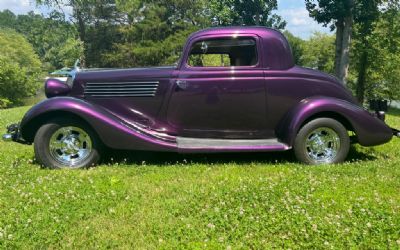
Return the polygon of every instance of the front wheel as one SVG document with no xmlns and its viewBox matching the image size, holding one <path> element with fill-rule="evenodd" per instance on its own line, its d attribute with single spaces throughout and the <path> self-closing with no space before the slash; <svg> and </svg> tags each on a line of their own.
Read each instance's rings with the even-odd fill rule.
<svg viewBox="0 0 400 250">
<path fill-rule="evenodd" d="M 309 165 L 330 164 L 342 163 L 347 157 L 350 147 L 350 139 L 346 128 L 336 120 L 328 118 L 318 118 L 306 124 L 299 132 L 295 140 L 294 149 L 295 154 L 298 160 Z"/>
<path fill-rule="evenodd" d="M 34 141 L 34 147 L 36 159 L 43 165 L 48 168 L 59 169 L 74 169 L 90 167 L 98 163 L 100 159 L 100 142 L 95 134 L 90 127 L 78 121 L 60 119 L 49 122 L 41 127 L 36 134 Z"/>
</svg>

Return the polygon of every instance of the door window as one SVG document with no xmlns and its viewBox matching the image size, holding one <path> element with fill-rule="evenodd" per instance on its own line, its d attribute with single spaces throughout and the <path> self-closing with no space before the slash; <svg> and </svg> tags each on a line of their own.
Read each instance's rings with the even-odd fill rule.
<svg viewBox="0 0 400 250">
<path fill-rule="evenodd" d="M 194 67 L 228 67 L 251 66 L 255 66 L 258 62 L 256 46 L 256 41 L 252 38 L 224 38 L 222 39 L 203 40 L 195 43 L 190 50 L 188 65 Z"/>
</svg>

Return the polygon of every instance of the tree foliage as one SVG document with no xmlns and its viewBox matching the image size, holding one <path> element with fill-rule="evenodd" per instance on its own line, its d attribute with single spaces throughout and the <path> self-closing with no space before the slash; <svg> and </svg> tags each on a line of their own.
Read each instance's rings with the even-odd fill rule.
<svg viewBox="0 0 400 250">
<path fill-rule="evenodd" d="M 295 36 L 286 30 L 284 33 L 288 40 L 291 46 L 292 51 L 295 62 L 295 64 L 306 67 L 311 68 L 332 74 L 334 73 L 334 65 L 335 43 L 335 37 L 332 35 L 317 32 L 313 33 L 311 37 L 306 40 L 300 38 Z"/>
<path fill-rule="evenodd" d="M 80 57 L 82 66 L 93 67 L 101 67 L 110 66 L 103 62 L 102 55 L 108 52 L 112 49 L 114 43 L 120 40 L 121 36 L 119 32 L 119 28 L 124 21 L 124 15 L 117 10 L 115 0 L 35 0 L 40 5 L 46 5 L 61 11 L 65 8 L 69 8 L 73 11 L 70 20 L 76 29 L 78 37 L 81 42 L 82 48 Z"/>
<path fill-rule="evenodd" d="M 253 25 L 270 27 L 278 29 L 285 29 L 286 23 L 280 16 L 276 14 L 272 14 L 272 11 L 277 9 L 278 5 L 276 0 L 251 0 L 247 1 L 237 0 L 211 0 L 209 4 L 210 4 L 210 12 L 214 25 L 218 26 L 241 25 Z"/>
<path fill-rule="evenodd" d="M 294 59 L 296 65 L 302 65 L 303 63 L 302 57 L 304 53 L 304 45 L 306 41 L 305 41 L 302 39 L 293 35 L 293 34 L 286 30 L 285 32 L 284 30 L 284 34 L 289 42 L 292 52 Z"/>
<path fill-rule="evenodd" d="M 113 44 L 121 41 L 122 37 L 120 30 L 121 23 L 125 21 L 117 8 L 114 0 L 103 0 L 91 5 L 89 16 L 89 24 L 86 28 L 86 37 L 83 44 L 84 48 L 84 57 L 88 66 L 91 67 L 110 67 L 112 66 L 105 61 L 103 55 L 109 52 L 113 49 Z"/>
<path fill-rule="evenodd" d="M 0 29 L 0 108 L 4 108 L 13 105 L 21 104 L 23 98 L 34 95 L 38 87 L 38 80 L 41 74 L 41 63 L 38 57 L 35 53 L 32 46 L 23 36 L 11 30 Z"/>
<path fill-rule="evenodd" d="M 301 57 L 301 62 L 304 66 L 316 69 L 325 72 L 332 74 L 334 73 L 334 65 L 335 43 L 335 38 L 334 36 L 316 32 L 307 41 L 303 43 L 303 54 Z"/>
<path fill-rule="evenodd" d="M 359 100 L 382 98 L 392 100 L 396 100 L 400 99 L 400 87 L 398 83 L 400 79 L 400 70 L 398 66 L 400 63 L 400 12 L 398 6 L 387 5 L 390 7 L 381 10 L 381 17 L 368 25 L 368 30 L 362 26 L 356 28 L 355 37 L 353 45 L 353 52 L 354 62 L 352 66 L 352 70 L 356 76 L 353 83 L 353 88 L 357 94 Z"/>
<path fill-rule="evenodd" d="M 80 58 L 83 52 L 83 46 L 82 42 L 78 39 L 72 38 L 67 38 L 63 43 L 56 47 L 50 48 L 44 57 L 44 61 L 52 65 L 47 66 L 53 69 L 59 69 L 65 67 L 71 67 L 75 64 L 76 60 Z"/>
<path fill-rule="evenodd" d="M 22 35 L 15 32 L 9 29 L 0 29 L 0 55 L 21 67 L 28 68 L 33 72 L 37 72 L 41 70 L 41 62 L 38 56 L 35 52 L 32 45 Z"/>
<path fill-rule="evenodd" d="M 25 15 L 15 15 L 11 12 L 7 10 L 0 12 L 0 27 L 10 28 L 25 36 L 27 40 L 31 43 L 36 53 L 41 59 L 44 65 L 45 71 L 52 71 L 55 69 L 67 66 L 72 66 L 72 64 L 66 64 L 79 58 L 79 53 L 61 53 L 61 51 L 65 51 L 66 48 L 71 47 L 71 43 L 74 42 L 74 49 L 78 52 L 82 51 L 79 41 L 76 40 L 76 30 L 71 24 L 66 21 L 63 14 L 55 11 L 50 13 L 48 17 L 30 12 Z M 75 58 L 71 58 L 72 55 Z"/>
<path fill-rule="evenodd" d="M 305 0 L 307 9 L 309 10 L 311 16 L 318 22 L 326 26 L 330 26 L 332 30 L 336 30 L 335 74 L 345 84 L 348 76 L 348 71 L 350 64 L 350 53 L 352 32 L 354 23 L 367 26 L 369 22 L 373 22 L 377 15 L 382 0 L 339 0 L 335 1 L 327 0 Z"/>
<path fill-rule="evenodd" d="M 68 7 L 72 9 L 72 15 L 71 19 L 77 29 L 80 39 L 83 43 L 85 64 L 92 67 L 105 67 L 140 66 L 170 64 L 177 61 L 181 52 L 184 41 L 191 32 L 212 25 L 212 20 L 217 20 L 218 25 L 261 25 L 283 29 L 286 24 L 280 16 L 271 13 L 277 8 L 277 0 L 253 0 L 249 1 L 229 0 L 216 1 L 196 0 L 108 0 L 37 0 L 37 4 L 43 4 L 57 8 Z"/>
<path fill-rule="evenodd" d="M 154 0 L 150 1 L 142 1 L 139 3 L 136 1 L 126 1 L 116 2 L 121 12 L 127 13 L 127 19 L 125 25 L 121 26 L 120 31 L 123 37 L 122 42 L 115 43 L 114 50 L 106 54 L 104 58 L 107 63 L 115 67 L 121 66 L 126 67 L 174 64 L 179 59 L 185 42 L 189 34 L 201 28 L 206 27 L 207 20 L 201 10 L 204 5 L 204 1 L 199 1 L 181 0 L 177 1 L 165 0 Z"/>
</svg>

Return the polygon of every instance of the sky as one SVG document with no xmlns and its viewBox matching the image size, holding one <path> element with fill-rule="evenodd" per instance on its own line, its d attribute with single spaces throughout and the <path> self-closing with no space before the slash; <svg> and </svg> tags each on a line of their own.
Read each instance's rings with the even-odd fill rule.
<svg viewBox="0 0 400 250">
<path fill-rule="evenodd" d="M 278 0 L 278 10 L 275 12 L 284 18 L 283 19 L 287 21 L 286 29 L 290 31 L 293 34 L 304 39 L 308 38 L 315 32 L 331 33 L 329 28 L 323 27 L 322 24 L 319 24 L 311 18 L 310 18 L 307 10 L 305 6 L 305 0 Z"/>
<path fill-rule="evenodd" d="M 278 11 L 275 12 L 280 15 L 287 21 L 287 25 L 286 29 L 295 35 L 305 39 L 309 38 L 315 31 L 328 33 L 331 31 L 327 28 L 325 28 L 320 24 L 319 24 L 309 17 L 308 12 L 305 7 L 304 0 L 278 0 Z M 18 14 L 23 14 L 28 12 L 33 11 L 37 13 L 45 13 L 49 11 L 42 7 L 40 8 L 35 5 L 34 0 L 0 0 L 0 10 L 8 9 Z"/>
</svg>

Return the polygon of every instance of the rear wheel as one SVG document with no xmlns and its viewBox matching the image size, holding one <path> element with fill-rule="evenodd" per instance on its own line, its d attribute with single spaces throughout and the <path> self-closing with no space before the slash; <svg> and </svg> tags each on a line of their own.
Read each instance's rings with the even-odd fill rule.
<svg viewBox="0 0 400 250">
<path fill-rule="evenodd" d="M 346 158 L 348 154 L 350 146 L 350 139 L 346 128 L 336 120 L 328 118 L 318 118 L 306 124 L 299 132 L 295 140 L 294 151 L 298 160 L 304 163 L 312 165 L 327 164 L 334 164 L 343 162 Z"/>
<path fill-rule="evenodd" d="M 75 169 L 93 166 L 100 160 L 100 151 L 101 145 L 95 134 L 90 127 L 78 121 L 69 121 L 62 119 L 49 122 L 41 127 L 36 134 L 34 141 L 34 146 L 36 159 L 43 165 L 46 167 L 56 169 Z"/>
</svg>

